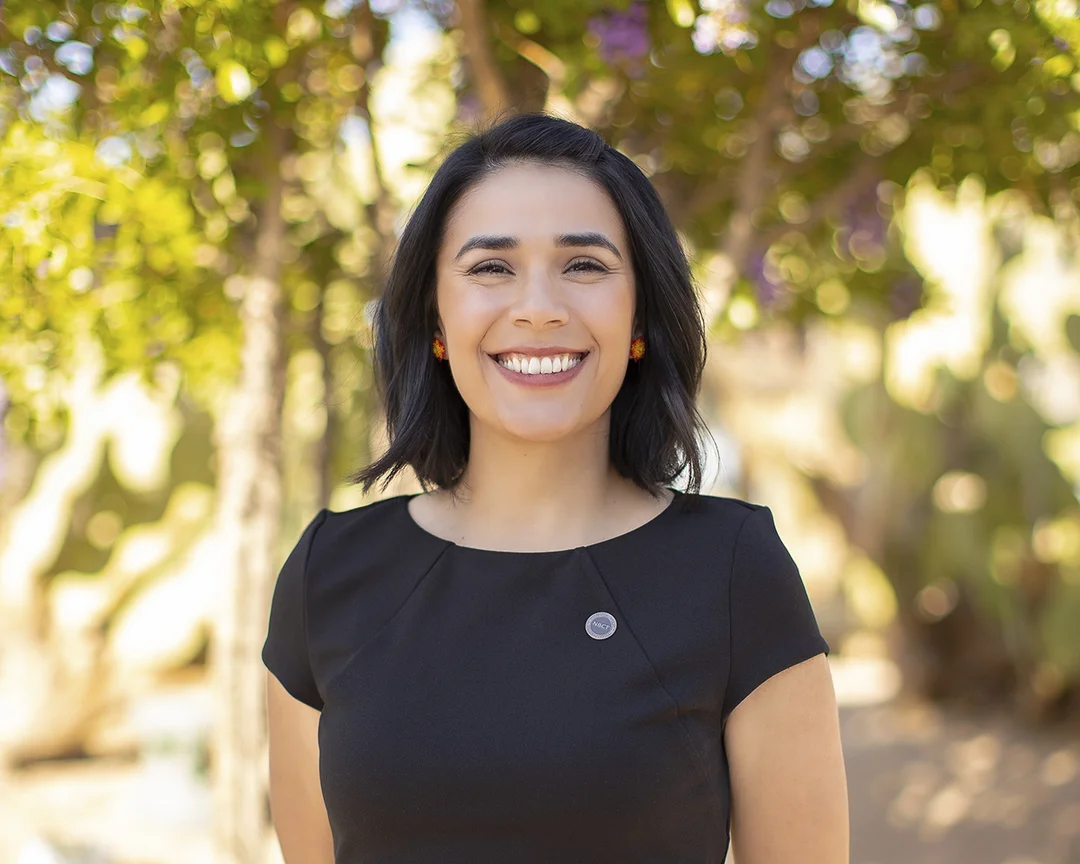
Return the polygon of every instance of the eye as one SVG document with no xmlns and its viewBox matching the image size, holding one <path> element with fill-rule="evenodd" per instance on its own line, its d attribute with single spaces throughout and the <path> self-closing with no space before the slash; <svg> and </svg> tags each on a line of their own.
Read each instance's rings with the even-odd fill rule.
<svg viewBox="0 0 1080 864">
<path fill-rule="evenodd" d="M 506 266 L 500 262 L 492 260 L 479 263 L 467 271 L 469 275 L 488 274 L 501 274 L 510 272 Z"/>
<path fill-rule="evenodd" d="M 580 258 L 573 261 L 568 265 L 567 269 L 576 272 L 592 272 L 603 273 L 608 272 L 608 268 L 594 259 Z"/>
</svg>

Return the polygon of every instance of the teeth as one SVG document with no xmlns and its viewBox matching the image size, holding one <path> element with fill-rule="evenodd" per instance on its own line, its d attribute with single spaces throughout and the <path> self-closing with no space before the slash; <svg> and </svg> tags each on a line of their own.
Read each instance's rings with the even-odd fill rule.
<svg viewBox="0 0 1080 864">
<path fill-rule="evenodd" d="M 499 361 L 504 367 L 523 374 L 550 374 L 562 371 L 566 371 L 580 363 L 583 356 L 574 356 L 567 354 L 539 358 L 534 356 L 510 355 L 503 356 Z"/>
</svg>

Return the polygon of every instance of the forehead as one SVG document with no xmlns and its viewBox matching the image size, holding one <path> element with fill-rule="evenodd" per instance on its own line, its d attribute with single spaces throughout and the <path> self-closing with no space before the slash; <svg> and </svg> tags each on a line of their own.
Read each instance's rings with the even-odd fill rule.
<svg viewBox="0 0 1080 864">
<path fill-rule="evenodd" d="M 599 231 L 606 234 L 619 246 L 625 245 L 622 220 L 606 191 L 594 181 L 570 169 L 553 166 L 526 163 L 500 168 L 488 175 L 462 196 L 449 213 L 446 228 L 446 247 L 477 234 L 493 234 L 542 239 L 565 233 Z"/>
</svg>

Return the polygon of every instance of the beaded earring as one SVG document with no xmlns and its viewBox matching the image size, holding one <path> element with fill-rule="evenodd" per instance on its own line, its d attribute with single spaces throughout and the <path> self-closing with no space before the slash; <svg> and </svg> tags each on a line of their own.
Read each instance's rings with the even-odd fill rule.
<svg viewBox="0 0 1080 864">
<path fill-rule="evenodd" d="M 436 336 L 433 338 L 432 349 L 434 355 L 441 363 L 446 357 L 446 348 L 443 342 Z"/>
<path fill-rule="evenodd" d="M 643 356 L 645 352 L 645 342 L 643 338 L 639 337 L 632 340 L 630 348 L 630 357 L 637 363 Z"/>
</svg>

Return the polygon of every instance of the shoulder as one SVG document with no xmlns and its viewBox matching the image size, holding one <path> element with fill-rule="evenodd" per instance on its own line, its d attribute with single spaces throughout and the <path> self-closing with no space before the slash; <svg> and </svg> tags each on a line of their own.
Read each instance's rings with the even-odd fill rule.
<svg viewBox="0 0 1080 864">
<path fill-rule="evenodd" d="M 679 500 L 673 504 L 675 512 L 697 518 L 700 524 L 715 524 L 719 522 L 739 525 L 748 516 L 759 510 L 768 509 L 765 505 L 757 504 L 735 497 L 699 493 L 695 494 L 680 493 Z"/>
<path fill-rule="evenodd" d="M 315 564 L 326 563 L 343 556 L 355 561 L 359 559 L 372 562 L 388 559 L 400 561 L 403 553 L 416 552 L 423 556 L 434 550 L 440 550 L 445 541 L 428 534 L 413 522 L 408 513 L 407 505 L 410 495 L 397 495 L 343 511 L 324 510 L 325 516 L 313 545 L 312 559 Z"/>
<path fill-rule="evenodd" d="M 622 550 L 641 560 L 651 560 L 659 566 L 662 561 L 687 573 L 696 573 L 726 590 L 736 573 L 763 566 L 769 566 L 786 553 L 786 549 L 776 529 L 771 510 L 768 506 L 729 496 L 701 494 L 680 494 L 654 532 L 647 537 L 640 537 L 638 545 L 652 547 L 647 550 L 639 548 Z"/>
<path fill-rule="evenodd" d="M 671 509 L 671 518 L 665 522 L 665 533 L 669 541 L 677 546 L 695 548 L 710 548 L 720 553 L 733 551 L 743 529 L 755 517 L 760 520 L 762 511 L 769 512 L 769 507 L 734 497 L 704 494 L 680 494 Z"/>
<path fill-rule="evenodd" d="M 696 495 L 687 497 L 685 512 L 671 521 L 673 536 L 690 546 L 703 544 L 717 553 L 718 558 L 714 559 L 729 580 L 741 581 L 744 585 L 771 590 L 777 581 L 802 584 L 798 569 L 786 544 L 779 533 L 772 509 L 767 505 L 754 503 L 734 497 Z"/>
<path fill-rule="evenodd" d="M 313 540 L 308 560 L 308 578 L 311 602 L 337 603 L 346 595 L 360 590 L 380 592 L 385 589 L 395 593 L 395 586 L 425 572 L 445 550 L 445 542 L 423 531 L 412 521 L 407 509 L 408 496 L 402 495 L 380 500 L 344 511 L 327 511 Z"/>
<path fill-rule="evenodd" d="M 373 530 L 385 530 L 399 531 L 403 528 L 402 517 L 408 496 L 401 495 L 374 501 L 350 509 L 339 511 L 326 509 L 326 523 L 320 534 L 329 538 L 343 538 L 358 530 L 364 531 Z"/>
<path fill-rule="evenodd" d="M 366 637 L 384 624 L 446 550 L 445 542 L 425 533 L 411 521 L 406 508 L 408 496 L 395 496 L 343 511 L 326 511 L 312 542 L 307 565 L 307 610 L 308 634 L 316 676 L 320 682 L 325 682 L 342 666 Z"/>
<path fill-rule="evenodd" d="M 700 601 L 712 605 L 715 590 L 725 591 L 735 562 L 735 554 L 743 527 L 756 513 L 767 508 L 733 497 L 680 492 L 665 511 L 651 523 L 616 540 L 590 548 L 590 553 L 604 572 L 624 572 L 626 579 L 653 579 L 648 574 L 665 574 L 664 585 L 697 596 Z"/>
<path fill-rule="evenodd" d="M 323 523 L 318 530 L 317 550 L 324 554 L 340 551 L 343 546 L 347 548 L 359 542 L 369 545 L 373 537 L 385 537 L 390 541 L 404 530 L 403 517 L 406 496 L 397 496 L 375 501 L 343 511 L 323 510 Z"/>
</svg>

